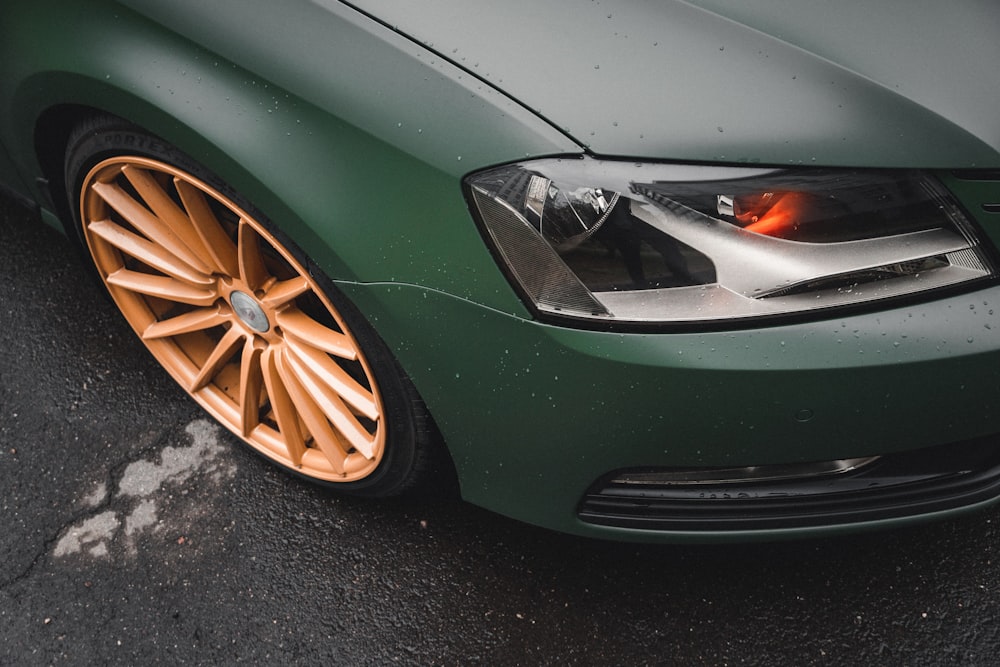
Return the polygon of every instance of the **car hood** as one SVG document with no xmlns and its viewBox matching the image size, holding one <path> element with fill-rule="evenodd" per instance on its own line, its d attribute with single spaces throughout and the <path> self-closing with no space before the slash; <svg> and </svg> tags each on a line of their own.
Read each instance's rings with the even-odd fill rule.
<svg viewBox="0 0 1000 667">
<path fill-rule="evenodd" d="M 522 103 L 595 154 L 681 160 L 789 164 L 924 167 L 1000 167 L 1000 118 L 996 98 L 1000 87 L 1000 13 L 986 0 L 963 3 L 961 9 L 932 0 L 872 3 L 861 0 L 753 0 L 637 1 L 515 0 L 482 4 L 455 0 L 354 0 L 351 4 L 462 67 Z"/>
</svg>

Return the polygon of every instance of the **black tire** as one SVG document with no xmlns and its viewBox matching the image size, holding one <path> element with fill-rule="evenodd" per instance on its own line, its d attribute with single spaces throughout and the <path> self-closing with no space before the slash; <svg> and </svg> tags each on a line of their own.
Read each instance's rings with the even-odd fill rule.
<svg viewBox="0 0 1000 667">
<path fill-rule="evenodd" d="M 427 475 L 435 442 L 433 426 L 419 397 L 378 334 L 305 253 L 247 200 L 176 147 L 120 119 L 106 116 L 93 118 L 77 127 L 69 139 L 65 163 L 67 193 L 81 239 L 114 302 L 158 361 L 198 403 L 246 444 L 293 473 L 351 495 L 385 497 L 408 491 Z"/>
</svg>

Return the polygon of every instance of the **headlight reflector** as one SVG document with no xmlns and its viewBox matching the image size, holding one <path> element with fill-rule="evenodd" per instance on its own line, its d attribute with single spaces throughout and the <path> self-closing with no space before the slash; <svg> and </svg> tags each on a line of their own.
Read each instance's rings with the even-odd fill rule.
<svg viewBox="0 0 1000 667">
<path fill-rule="evenodd" d="M 806 312 L 922 292 L 991 276 L 995 272 L 960 207 L 930 175 L 913 170 L 773 169 L 625 163 L 584 158 L 539 160 L 495 168 L 469 176 L 465 182 L 473 208 L 496 252 L 532 305 L 541 313 L 621 322 L 705 322 Z"/>
</svg>

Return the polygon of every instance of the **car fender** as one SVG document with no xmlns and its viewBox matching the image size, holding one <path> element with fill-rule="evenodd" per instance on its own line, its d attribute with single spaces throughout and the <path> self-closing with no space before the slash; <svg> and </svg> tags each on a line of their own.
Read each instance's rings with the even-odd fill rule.
<svg viewBox="0 0 1000 667">
<path fill-rule="evenodd" d="M 40 119 L 38 144 L 59 140 L 57 129 L 44 124 L 45 119 L 64 118 L 85 109 L 119 115 L 182 149 L 247 197 L 312 256 L 333 280 L 364 283 L 395 282 L 441 291 L 514 314 L 525 315 L 524 308 L 498 270 L 469 216 L 459 180 L 469 169 L 532 155 L 579 152 L 579 147 L 522 106 L 392 30 L 338 4 L 271 7 L 271 3 L 172 3 L 168 11 L 157 3 L 131 2 L 135 10 L 113 3 L 89 3 L 85 11 L 72 2 L 13 3 L 4 9 L 0 98 L 8 104 L 3 115 L 10 119 L 0 130 L 26 180 L 60 178 L 53 166 L 39 162 L 29 138 Z M 281 12 L 280 30 L 310 30 L 299 41 L 279 34 L 282 50 L 240 32 L 242 25 L 272 25 L 267 21 L 234 23 L 236 12 Z M 254 71 L 234 64 L 226 55 L 250 64 Z M 252 40 L 240 53 L 241 40 Z"/>
</svg>

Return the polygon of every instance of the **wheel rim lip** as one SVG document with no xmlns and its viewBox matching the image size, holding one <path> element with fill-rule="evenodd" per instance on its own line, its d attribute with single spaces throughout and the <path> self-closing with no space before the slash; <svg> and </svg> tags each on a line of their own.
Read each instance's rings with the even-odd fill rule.
<svg viewBox="0 0 1000 667">
<path fill-rule="evenodd" d="M 358 481 L 367 477 L 380 465 L 385 453 L 385 409 L 377 382 L 366 356 L 341 315 L 311 274 L 285 246 L 253 216 L 213 186 L 183 170 L 156 159 L 135 155 L 122 155 L 101 160 L 90 169 L 80 186 L 79 207 L 84 239 L 103 283 L 126 320 L 160 364 L 180 385 L 182 389 L 231 432 L 259 452 L 287 468 L 311 478 L 338 483 Z M 144 295 L 129 290 L 116 288 L 108 282 L 109 271 L 96 250 L 89 223 L 108 216 L 95 213 L 112 210 L 111 206 L 91 190 L 94 183 L 115 181 L 126 166 L 158 172 L 183 181 L 227 209 L 249 226 L 297 275 L 308 281 L 310 293 L 316 297 L 350 343 L 370 389 L 377 415 L 372 459 L 366 459 L 356 451 L 350 454 L 343 474 L 335 471 L 315 446 L 309 448 L 299 464 L 290 457 L 277 429 L 261 422 L 247 436 L 240 432 L 239 409 L 228 394 L 212 383 L 196 391 L 188 390 L 186 383 L 198 368 L 188 352 L 173 338 L 144 339 L 143 332 L 148 323 L 136 314 L 144 309 L 152 321 L 157 319 Z M 255 328 L 235 313 L 233 319 L 249 331 L 269 338 L 271 343 L 282 338 L 275 330 L 274 316 L 251 295 L 252 290 L 234 285 L 227 291 L 225 284 L 235 277 L 226 275 L 217 280 L 218 297 L 228 304 L 232 304 L 233 295 L 239 293 L 252 300 L 268 322 L 268 328 L 262 331 Z M 121 262 L 121 253 L 115 249 L 114 253 Z"/>
</svg>

